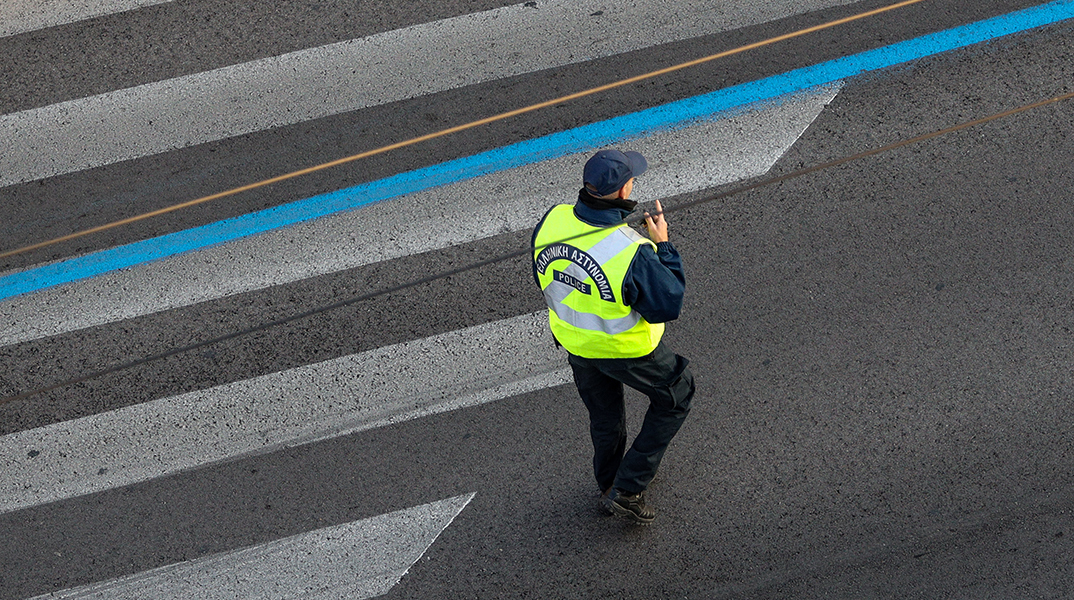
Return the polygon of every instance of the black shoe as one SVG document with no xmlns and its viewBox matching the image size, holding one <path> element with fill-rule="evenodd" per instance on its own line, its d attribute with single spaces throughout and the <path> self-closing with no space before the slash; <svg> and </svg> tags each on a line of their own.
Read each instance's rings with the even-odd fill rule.
<svg viewBox="0 0 1074 600">
<path fill-rule="evenodd" d="M 605 505 L 607 509 L 617 516 L 629 519 L 639 524 L 650 524 L 655 518 L 655 511 L 646 504 L 644 496 L 644 491 L 637 494 L 632 495 L 615 488 L 605 501 Z"/>
</svg>

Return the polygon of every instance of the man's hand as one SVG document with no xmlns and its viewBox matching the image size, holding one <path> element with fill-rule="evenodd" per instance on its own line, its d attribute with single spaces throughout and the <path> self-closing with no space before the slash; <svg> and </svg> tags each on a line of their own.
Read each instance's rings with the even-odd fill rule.
<svg viewBox="0 0 1074 600">
<path fill-rule="evenodd" d="M 669 241 L 668 235 L 667 224 L 660 201 L 656 199 L 655 208 L 657 213 L 654 217 L 645 211 L 645 224 L 650 238 L 657 243 Z"/>
</svg>

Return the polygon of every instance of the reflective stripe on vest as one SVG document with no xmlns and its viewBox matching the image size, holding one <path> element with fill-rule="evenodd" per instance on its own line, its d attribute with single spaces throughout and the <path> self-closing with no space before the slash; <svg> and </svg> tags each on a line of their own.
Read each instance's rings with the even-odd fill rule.
<svg viewBox="0 0 1074 600">
<path fill-rule="evenodd" d="M 612 335 L 628 331 L 638 323 L 641 317 L 636 311 L 631 310 L 627 316 L 615 319 L 607 320 L 593 314 L 577 311 L 562 303 L 567 296 L 578 289 L 559 280 L 553 280 L 544 291 L 547 304 L 560 318 L 573 326 L 589 330 L 602 331 Z M 610 230 L 610 235 L 585 252 L 599 265 L 603 265 L 623 251 L 635 245 L 635 239 L 631 239 L 620 230 Z M 584 282 L 591 275 L 579 265 L 573 262 L 562 272 Z M 614 302 L 614 292 L 612 297 Z"/>
<path fill-rule="evenodd" d="M 654 244 L 625 225 L 617 228 L 602 228 L 586 224 L 574 217 L 572 205 L 560 205 L 550 211 L 537 234 L 534 261 L 550 313 L 550 325 L 559 342 L 571 353 L 588 358 L 642 357 L 656 348 L 663 331 L 663 324 L 650 324 L 618 298 L 628 269 L 640 246 Z"/>
</svg>

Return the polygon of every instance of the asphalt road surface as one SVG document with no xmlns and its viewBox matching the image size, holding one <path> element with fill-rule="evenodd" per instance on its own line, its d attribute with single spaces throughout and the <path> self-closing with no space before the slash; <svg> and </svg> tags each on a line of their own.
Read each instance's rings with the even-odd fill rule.
<svg viewBox="0 0 1074 600">
<path fill-rule="evenodd" d="M 202 0 L 9 3 L 0 10 L 0 516 L 0 598 L 151 598 L 1060 598 L 1074 598 L 1073 476 L 1074 312 L 1074 99 L 1074 68 L 1074 2 L 923 0 L 897 6 L 890 0 L 602 2 L 595 0 L 245 3 Z M 526 255 L 532 227 L 549 206 L 574 200 L 586 156 L 601 146 L 641 150 L 652 165 L 633 192 L 646 208 L 661 198 L 688 277 L 685 309 L 664 339 L 692 362 L 699 394 L 649 493 L 658 520 L 644 528 L 598 514 L 586 419 L 563 354 L 552 345 Z M 347 157 L 354 160 L 241 191 L 235 189 Z M 718 54 L 717 58 L 618 86 L 623 80 Z M 646 401 L 630 395 L 635 430 Z M 33 247 L 104 225 L 101 231 Z"/>
</svg>

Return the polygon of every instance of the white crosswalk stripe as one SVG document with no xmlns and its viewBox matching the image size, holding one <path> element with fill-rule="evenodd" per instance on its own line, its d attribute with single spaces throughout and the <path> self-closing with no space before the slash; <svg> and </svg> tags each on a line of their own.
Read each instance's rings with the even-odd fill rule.
<svg viewBox="0 0 1074 600">
<path fill-rule="evenodd" d="M 259 545 L 174 564 L 131 576 L 38 596 L 31 600 L 50 598 L 117 600 L 211 600 L 242 597 L 255 597 L 261 600 L 312 599 L 339 599 L 362 600 L 382 595 L 391 589 L 472 499 L 473 493 L 354 522 L 320 529 Z"/>
<path fill-rule="evenodd" d="M 571 202 L 580 185 L 577 174 L 588 155 L 575 154 L 453 184 L 252 237 L 0 302 L 0 320 L 14 324 L 0 333 L 0 345 L 54 335 L 281 284 L 530 228 L 554 202 Z M 838 91 L 836 85 L 738 114 L 631 141 L 631 147 L 652 158 L 651 169 L 637 187 L 637 199 L 666 198 L 764 174 L 801 134 Z M 394 232 L 392 241 L 354 237 L 353 232 L 363 229 Z M 156 294 L 131 297 L 129 289 L 156 289 Z M 272 255 L 270 262 L 247 259 Z M 450 226 L 444 227 L 445 215 L 450 215 Z M 518 193 L 504 194 L 505 189 L 518 189 Z"/>
<path fill-rule="evenodd" d="M 706 0 L 679 1 L 681 10 L 696 17 L 685 21 L 669 13 L 662 3 L 648 2 L 621 5 L 602 11 L 603 3 L 572 0 L 544 0 L 535 9 L 523 4 L 421 25 L 137 87 L 0 116 L 0 136 L 11 148 L 0 157 L 0 187 L 90 168 L 465 86 L 603 57 L 752 24 L 788 3 L 770 2 L 728 13 Z M 795 11 L 840 4 L 850 0 L 796 3 Z M 438 60 L 411 60 L 400 70 L 400 57 L 438 56 Z M 594 28 L 624 32 L 612 38 L 594 34 Z M 489 57 L 476 63 L 463 59 L 472 56 Z"/>
<path fill-rule="evenodd" d="M 132 484 L 202 466 L 276 450 L 499 399 L 572 381 L 546 329 L 544 314 L 538 313 L 491 323 L 186 394 L 145 403 L 0 437 L 0 513 Z"/>
<path fill-rule="evenodd" d="M 136 9 L 148 6 L 167 3 L 175 0 L 81 0 L 74 2 L 67 0 L 7 0 L 0 4 L 0 37 L 13 35 Z"/>
</svg>

